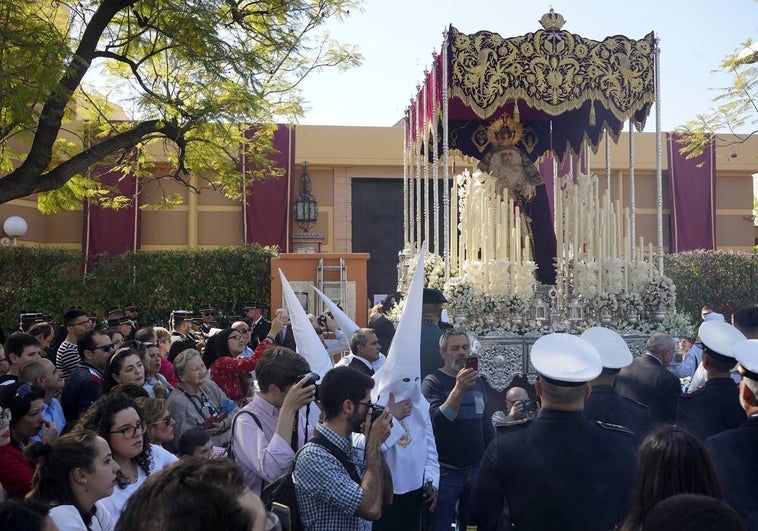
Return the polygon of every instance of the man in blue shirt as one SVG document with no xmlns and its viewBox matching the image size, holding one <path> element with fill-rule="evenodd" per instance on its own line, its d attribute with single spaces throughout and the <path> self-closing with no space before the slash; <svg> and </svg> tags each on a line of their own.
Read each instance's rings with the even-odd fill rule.
<svg viewBox="0 0 758 531">
<path fill-rule="evenodd" d="M 44 419 L 54 424 L 60 434 L 67 423 L 61 406 L 57 398 L 64 386 L 65 381 L 62 376 L 62 371 L 56 368 L 54 364 L 47 358 L 40 358 L 39 360 L 26 363 L 19 369 L 19 383 L 29 383 L 45 391 L 43 399 L 44 405 L 42 411 Z M 41 440 L 39 436 L 31 438 L 34 440 Z"/>
</svg>

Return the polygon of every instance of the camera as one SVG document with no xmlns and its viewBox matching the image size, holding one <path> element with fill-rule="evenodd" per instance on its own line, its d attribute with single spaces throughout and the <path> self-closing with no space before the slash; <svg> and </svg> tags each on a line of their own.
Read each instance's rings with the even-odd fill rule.
<svg viewBox="0 0 758 531">
<path fill-rule="evenodd" d="M 537 412 L 539 408 L 537 401 L 531 400 L 524 400 L 522 401 L 523 411 L 526 413 L 530 413 Z"/>
<path fill-rule="evenodd" d="M 300 381 L 304 378 L 309 377 L 309 380 L 305 383 L 303 387 L 306 387 L 312 385 L 316 385 L 316 394 L 318 394 L 318 389 L 319 385 L 317 383 L 321 376 L 313 372 L 306 372 L 308 373 L 303 373 L 296 376 L 293 383 L 296 383 Z"/>
<path fill-rule="evenodd" d="M 373 404 L 371 410 L 371 420 L 372 424 L 376 421 L 379 416 L 384 412 L 385 408 L 384 406 Z"/>
</svg>

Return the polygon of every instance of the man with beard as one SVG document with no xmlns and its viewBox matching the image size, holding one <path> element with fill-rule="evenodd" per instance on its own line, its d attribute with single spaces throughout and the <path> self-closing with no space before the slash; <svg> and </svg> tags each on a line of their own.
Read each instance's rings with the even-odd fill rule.
<svg viewBox="0 0 758 531">
<path fill-rule="evenodd" d="M 392 478 L 381 454 L 381 445 L 389 437 L 391 418 L 389 410 L 385 410 L 372 422 L 372 407 L 370 391 L 375 383 L 371 378 L 348 367 L 337 367 L 326 373 L 320 386 L 319 397 L 324 417 L 323 423 L 315 426 L 316 436 L 301 449 L 297 457 L 293 475 L 301 520 L 304 528 L 314 531 L 339 531 L 368 530 L 372 526 L 368 520 L 379 520 L 383 503 L 392 503 Z M 361 432 L 366 436 L 365 454 L 361 455 L 351 444 L 351 434 Z M 355 462 L 355 470 L 349 471 L 346 466 Z"/>
<path fill-rule="evenodd" d="M 468 521 L 468 510 L 471 491 L 478 475 L 479 462 L 487 446 L 494 436 L 494 429 L 490 419 L 492 413 L 485 411 L 485 391 L 476 370 L 464 367 L 465 361 L 469 356 L 471 342 L 463 329 L 447 329 L 439 341 L 439 351 L 445 365 L 425 377 L 422 386 L 423 395 L 430 404 L 430 412 L 439 456 L 440 480 L 437 505 L 432 517 L 434 531 L 448 531 L 455 520 L 457 529 L 465 529 Z"/>
</svg>

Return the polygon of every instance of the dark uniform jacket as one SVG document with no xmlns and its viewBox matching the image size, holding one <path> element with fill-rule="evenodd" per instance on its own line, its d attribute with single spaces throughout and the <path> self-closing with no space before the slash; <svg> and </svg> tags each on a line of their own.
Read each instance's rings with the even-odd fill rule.
<svg viewBox="0 0 758 531">
<path fill-rule="evenodd" d="M 374 372 L 369 366 L 367 366 L 365 362 L 361 361 L 358 356 L 354 356 L 350 363 L 347 365 L 352 369 L 361 372 L 369 376 L 373 376 Z"/>
<path fill-rule="evenodd" d="M 268 335 L 270 331 L 271 327 L 271 322 L 265 319 L 266 318 L 261 318 L 260 320 L 252 325 L 251 344 L 251 348 L 255 349 L 259 343 L 265 339 Z"/>
<path fill-rule="evenodd" d="M 82 362 L 66 379 L 64 387 L 61 393 L 60 401 L 63 412 L 67 422 L 67 426 L 73 427 L 76 420 L 78 420 L 83 412 L 91 406 L 101 396 L 103 379 L 101 373 L 95 368 L 87 364 Z"/>
<path fill-rule="evenodd" d="M 636 401 L 648 406 L 654 423 L 674 423 L 676 415 L 677 400 L 681 393 L 681 385 L 679 379 L 665 368 L 659 360 L 647 352 L 642 356 L 635 359 L 632 364 L 620 370 L 615 382 L 615 389 L 620 395 L 630 397 Z"/>
<path fill-rule="evenodd" d="M 589 420 L 621 425 L 630 429 L 634 434 L 633 440 L 637 447 L 651 429 L 653 422 L 648 407 L 628 397 L 619 395 L 611 385 L 593 385 L 590 396 L 585 401 L 584 416 Z"/>
<path fill-rule="evenodd" d="M 168 359 L 173 362 L 177 355 L 183 351 L 189 349 L 196 349 L 196 342 L 188 336 L 176 331 L 172 331 L 170 341 L 171 341 Z"/>
<path fill-rule="evenodd" d="M 739 401 L 739 387 L 730 377 L 709 379 L 704 387 L 690 394 L 682 395 L 679 400 L 677 410 L 676 424 L 683 427 L 702 441 L 711 436 L 728 429 L 736 428 L 746 420 L 746 414 Z"/>
<path fill-rule="evenodd" d="M 385 315 L 378 314 L 370 321 L 369 326 L 374 332 L 381 346 L 381 351 L 384 353 L 388 353 L 396 330 L 394 325 Z"/>
<path fill-rule="evenodd" d="M 501 427 L 482 458 L 478 478 L 472 494 L 470 511 L 480 531 L 496 531 L 502 516 L 505 498 L 512 528 L 518 530 L 606 531 L 624 519 L 637 468 L 637 456 L 629 430 L 606 427 L 586 419 L 580 411 L 543 410 L 535 420 Z"/>
<path fill-rule="evenodd" d="M 725 500 L 740 513 L 749 531 L 758 531 L 758 497 L 755 490 L 756 480 L 758 473 L 758 417 L 750 417 L 737 428 L 724 431 L 705 440 L 705 446 L 709 453 L 720 481 Z"/>
</svg>

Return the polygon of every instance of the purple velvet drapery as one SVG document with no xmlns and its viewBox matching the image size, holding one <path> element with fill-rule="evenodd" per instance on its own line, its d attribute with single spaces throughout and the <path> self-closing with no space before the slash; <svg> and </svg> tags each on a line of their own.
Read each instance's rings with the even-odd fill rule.
<svg viewBox="0 0 758 531">
<path fill-rule="evenodd" d="M 716 199 L 715 176 L 716 172 L 715 161 L 715 145 L 712 138 L 702 155 L 689 160 L 680 152 L 681 146 L 679 142 L 682 136 L 675 133 L 665 133 L 668 151 L 668 177 L 670 194 L 671 228 L 670 253 L 700 249 L 715 250 L 715 205 Z"/>
<path fill-rule="evenodd" d="M 82 251 L 88 258 L 103 253 L 115 255 L 139 249 L 141 245 L 141 212 L 134 200 L 128 205 L 118 209 L 104 208 L 98 205 L 92 204 L 85 200 L 83 207 Z M 117 188 L 122 196 L 134 198 L 139 184 L 136 177 L 115 171 L 110 171 L 102 173 L 100 180 L 104 186 Z"/>
<path fill-rule="evenodd" d="M 264 246 L 277 245 L 282 252 L 290 252 L 289 242 L 292 231 L 292 217 L 291 213 L 296 187 L 296 180 L 293 174 L 295 161 L 295 128 L 280 123 L 273 137 L 273 146 L 276 152 L 268 156 L 285 173 L 280 178 L 254 182 L 248 189 L 247 204 L 245 211 L 247 226 L 246 243 L 257 243 Z"/>
</svg>

